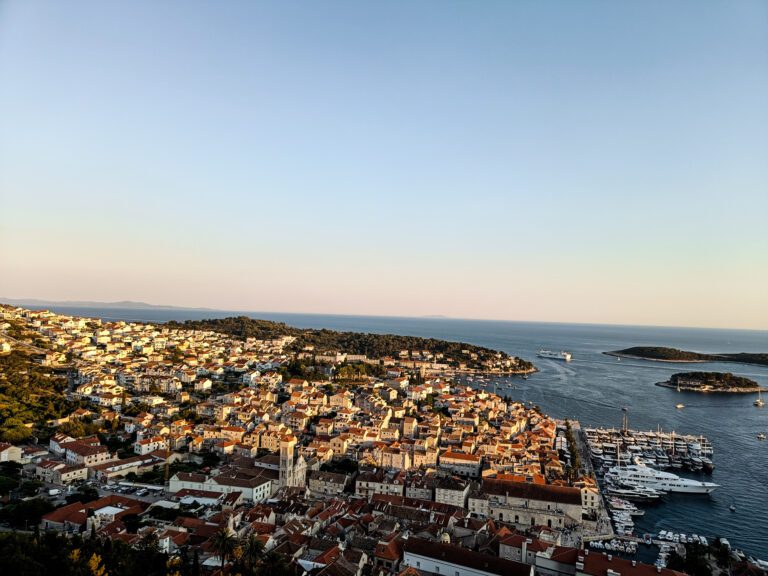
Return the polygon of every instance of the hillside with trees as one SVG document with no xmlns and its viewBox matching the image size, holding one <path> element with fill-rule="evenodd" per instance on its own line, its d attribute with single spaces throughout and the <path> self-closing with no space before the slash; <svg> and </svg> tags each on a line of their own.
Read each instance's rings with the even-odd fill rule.
<svg viewBox="0 0 768 576">
<path fill-rule="evenodd" d="M 160 550 L 158 540 L 154 533 L 148 532 L 135 546 L 131 546 L 118 539 L 99 538 L 92 533 L 88 539 L 78 535 L 69 538 L 53 532 L 41 533 L 34 534 L 12 533 L 0 533 L 0 574 L 11 576 L 42 576 L 46 575 L 77 576 L 200 576 L 211 573 L 210 569 L 203 566 L 197 552 L 183 545 L 175 555 L 170 556 Z M 264 550 L 262 543 L 255 538 L 239 538 L 224 531 L 220 531 L 214 535 L 213 542 L 217 553 L 231 563 L 231 570 L 227 570 L 227 574 L 239 574 L 243 576 L 286 576 L 293 573 L 280 555 Z"/>
<path fill-rule="evenodd" d="M 637 358 L 660 361 L 675 362 L 735 362 L 768 366 L 768 353 L 723 353 L 711 354 L 686 351 L 668 347 L 633 347 L 605 353 L 613 356 Z"/>
<path fill-rule="evenodd" d="M 45 427 L 47 421 L 70 413 L 78 406 L 66 399 L 67 381 L 66 377 L 34 361 L 34 357 L 23 350 L 17 349 L 0 356 L 0 441 L 15 443 L 26 441 L 32 436 L 35 430 Z"/>
<path fill-rule="evenodd" d="M 250 337 L 262 340 L 276 339 L 282 336 L 291 336 L 297 339 L 289 346 L 291 351 L 297 352 L 311 347 L 317 353 L 341 351 L 349 354 L 364 355 L 371 358 L 397 357 L 402 350 L 426 350 L 434 354 L 443 354 L 445 362 L 454 367 L 464 363 L 473 368 L 482 369 L 485 362 L 503 360 L 511 358 L 508 354 L 487 348 L 466 343 L 410 336 L 337 331 L 325 329 L 301 329 L 282 323 L 239 316 L 220 319 L 199 320 L 182 322 L 171 321 L 165 325 L 174 328 L 218 331 L 242 339 Z M 518 371 L 533 370 L 533 364 L 518 358 L 514 370 Z"/>
</svg>

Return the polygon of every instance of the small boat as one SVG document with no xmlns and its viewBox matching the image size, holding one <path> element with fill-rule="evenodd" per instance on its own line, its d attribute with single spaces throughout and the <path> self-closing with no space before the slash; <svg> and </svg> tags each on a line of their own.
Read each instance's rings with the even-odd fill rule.
<svg viewBox="0 0 768 576">
<path fill-rule="evenodd" d="M 753 405 L 757 407 L 761 407 L 765 406 L 765 402 L 762 398 L 760 389 L 759 391 L 758 389 L 758 397 L 753 403 Z"/>
<path fill-rule="evenodd" d="M 679 403 L 675 405 L 676 409 L 682 409 L 686 406 L 683 403 Z"/>
<path fill-rule="evenodd" d="M 646 545 L 651 545 L 652 543 L 652 538 L 651 534 L 646 533 L 644 536 L 644 541 Z"/>
<path fill-rule="evenodd" d="M 757 434 L 757 439 L 760 440 L 766 440 L 766 434 L 761 432 Z"/>
<path fill-rule="evenodd" d="M 734 505 L 730 505 L 729 508 L 729 509 L 731 512 L 735 512 L 736 511 L 736 507 Z"/>
</svg>

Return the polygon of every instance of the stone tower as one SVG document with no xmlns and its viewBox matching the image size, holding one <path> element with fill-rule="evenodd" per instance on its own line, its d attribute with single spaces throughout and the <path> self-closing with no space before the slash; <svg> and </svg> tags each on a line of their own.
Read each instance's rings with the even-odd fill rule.
<svg viewBox="0 0 768 576">
<path fill-rule="evenodd" d="M 279 473 L 279 483 L 281 487 L 291 485 L 290 481 L 292 473 L 294 461 L 294 452 L 297 441 L 296 437 L 291 434 L 289 435 L 285 435 L 280 438 L 280 450 Z"/>
</svg>

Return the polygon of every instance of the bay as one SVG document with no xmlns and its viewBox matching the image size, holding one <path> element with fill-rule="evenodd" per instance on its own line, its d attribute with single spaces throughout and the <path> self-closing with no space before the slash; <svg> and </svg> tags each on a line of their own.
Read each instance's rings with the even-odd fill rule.
<svg viewBox="0 0 768 576">
<path fill-rule="evenodd" d="M 553 417 L 579 420 L 583 426 L 621 426 L 622 406 L 628 409 L 631 429 L 661 429 L 706 436 L 713 443 L 715 470 L 710 479 L 721 485 L 711 496 L 667 495 L 664 502 L 651 507 L 637 524 L 637 533 L 665 530 L 727 537 L 732 544 L 753 555 L 768 559 L 768 443 L 756 440 L 757 432 L 768 432 L 768 409 L 753 407 L 754 395 L 695 394 L 654 386 L 674 372 L 692 370 L 732 372 L 768 386 L 768 367 L 729 363 L 671 364 L 608 357 L 603 352 L 634 346 L 666 346 L 706 353 L 727 352 L 768 352 L 768 331 L 466 320 L 435 318 L 412 318 L 198 310 L 188 309 L 115 309 L 60 306 L 51 309 L 61 314 L 153 322 L 246 315 L 256 318 L 280 321 L 299 327 L 411 335 L 461 341 L 497 349 L 532 360 L 540 371 L 527 379 L 513 378 L 514 388 L 498 389 L 516 400 L 532 401 Z M 569 363 L 535 357 L 539 348 L 571 351 L 574 359 Z M 685 403 L 685 409 L 675 409 L 677 403 Z"/>
</svg>

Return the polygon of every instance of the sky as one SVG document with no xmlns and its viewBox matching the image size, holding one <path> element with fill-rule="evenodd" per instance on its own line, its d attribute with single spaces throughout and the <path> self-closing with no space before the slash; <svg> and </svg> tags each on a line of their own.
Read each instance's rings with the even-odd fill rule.
<svg viewBox="0 0 768 576">
<path fill-rule="evenodd" d="M 768 329 L 768 3 L 760 1 L 521 1 L 257 2 L 219 1 L 112 2 L 0 1 L 0 297 L 111 301 L 119 300 L 240 310 L 421 316 Z"/>
</svg>

